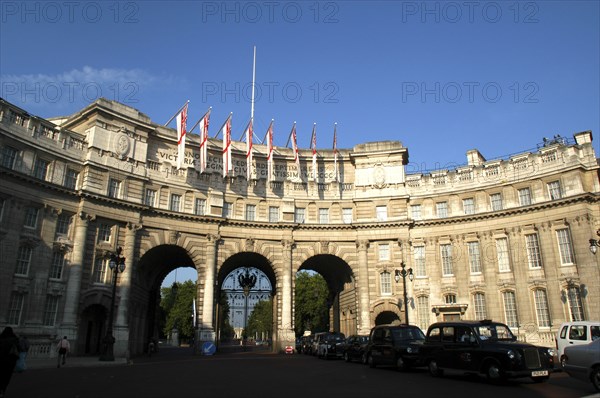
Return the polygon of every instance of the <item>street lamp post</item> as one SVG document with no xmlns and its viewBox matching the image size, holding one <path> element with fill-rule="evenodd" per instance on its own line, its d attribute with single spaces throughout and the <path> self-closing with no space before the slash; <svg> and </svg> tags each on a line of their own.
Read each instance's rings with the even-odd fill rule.
<svg viewBox="0 0 600 398">
<path fill-rule="evenodd" d="M 240 285 L 243 289 L 243 291 L 245 298 L 244 324 L 244 331 L 247 327 L 248 311 L 248 298 L 250 290 L 255 286 L 256 282 L 256 275 L 252 274 L 252 276 L 249 271 L 249 267 L 246 267 L 245 273 L 238 276 L 238 281 Z"/>
<path fill-rule="evenodd" d="M 590 239 L 589 241 L 590 245 L 589 248 L 593 255 L 594 253 L 594 256 L 597 252 L 600 245 L 600 243 L 598 240 L 594 239 Z M 600 238 L 600 229 L 596 231 L 596 233 Z"/>
<path fill-rule="evenodd" d="M 401 270 L 395 270 L 395 275 L 394 277 L 397 284 L 400 280 L 401 277 L 403 280 L 403 294 L 405 310 L 405 322 L 407 325 L 409 324 L 408 311 L 407 293 L 406 284 L 406 278 L 407 276 L 412 283 L 414 276 L 412 268 L 405 269 L 405 264 L 402 260 L 401 265 Z"/>
<path fill-rule="evenodd" d="M 118 272 L 124 272 L 125 268 L 125 257 L 121 255 L 122 248 L 118 246 L 116 253 L 110 254 L 109 268 L 113 271 L 112 292 L 108 323 L 106 334 L 103 341 L 103 348 L 99 360 L 102 361 L 114 361 L 114 347 L 115 339 L 113 335 L 113 323 L 117 280 Z"/>
</svg>

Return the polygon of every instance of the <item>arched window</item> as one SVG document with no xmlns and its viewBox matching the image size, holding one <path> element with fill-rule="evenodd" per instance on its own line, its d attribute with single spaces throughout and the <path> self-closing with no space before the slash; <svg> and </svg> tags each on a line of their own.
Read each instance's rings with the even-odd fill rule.
<svg viewBox="0 0 600 398">
<path fill-rule="evenodd" d="M 485 299 L 485 295 L 479 292 L 474 294 L 474 299 L 475 319 L 478 320 L 482 320 L 487 318 L 486 304 Z"/>
<path fill-rule="evenodd" d="M 578 286 L 569 286 L 567 289 L 567 296 L 571 318 L 572 321 L 581 321 L 585 320 L 582 302 L 581 298 L 580 289 Z"/>
<path fill-rule="evenodd" d="M 429 322 L 431 310 L 429 306 L 429 301 L 428 296 L 418 296 L 417 299 L 417 308 L 418 324 L 421 329 L 425 332 L 429 326 Z"/>
<path fill-rule="evenodd" d="M 380 274 L 380 284 L 381 294 L 384 295 L 390 295 L 392 294 L 391 283 L 391 275 L 389 272 L 385 271 Z"/>
<path fill-rule="evenodd" d="M 547 297 L 546 291 L 543 289 L 535 289 L 534 292 L 534 298 L 538 323 L 538 327 L 551 327 L 550 316 Z"/>
<path fill-rule="evenodd" d="M 506 324 L 510 327 L 518 327 L 518 320 L 516 303 L 515 294 L 513 291 L 506 291 L 502 293 L 504 306 L 505 320 Z"/>
</svg>

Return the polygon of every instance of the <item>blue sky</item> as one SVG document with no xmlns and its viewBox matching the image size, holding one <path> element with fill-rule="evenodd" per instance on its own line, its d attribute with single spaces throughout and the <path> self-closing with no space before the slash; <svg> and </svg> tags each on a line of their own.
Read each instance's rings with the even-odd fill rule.
<svg viewBox="0 0 600 398">
<path fill-rule="evenodd" d="M 338 123 L 338 147 L 349 148 L 366 141 L 399 140 L 409 148 L 409 173 L 466 163 L 465 151 L 476 148 L 489 159 L 533 148 L 545 138 L 558 134 L 572 138 L 572 133 L 591 129 L 597 138 L 600 131 L 600 3 L 596 1 L 380 1 L 278 1 L 264 2 L 180 1 L 111 1 L 43 2 L 3 1 L 0 5 L 0 96 L 37 115 L 45 117 L 72 114 L 99 96 L 114 99 L 139 109 L 157 123 L 164 123 L 189 99 L 189 119 L 193 124 L 212 105 L 210 133 L 213 137 L 229 113 L 233 112 L 234 139 L 240 137 L 250 115 L 253 45 L 257 48 L 255 130 L 261 139 L 271 119 L 275 119 L 275 145 L 285 146 L 292 124 L 296 120 L 300 147 L 308 147 L 313 123 L 317 123 L 317 147 L 331 149 L 334 123 Z"/>
</svg>

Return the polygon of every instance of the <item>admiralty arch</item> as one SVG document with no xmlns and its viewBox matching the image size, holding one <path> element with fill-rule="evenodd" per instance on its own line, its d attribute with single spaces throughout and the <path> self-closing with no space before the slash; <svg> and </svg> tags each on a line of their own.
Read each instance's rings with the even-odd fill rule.
<svg viewBox="0 0 600 398">
<path fill-rule="evenodd" d="M 329 287 L 330 329 L 348 334 L 367 334 L 374 324 L 404 320 L 407 305 L 409 322 L 425 329 L 433 322 L 448 319 L 493 319 L 507 323 L 520 339 L 553 347 L 555 332 L 563 321 L 600 319 L 600 254 L 592 254 L 589 241 L 600 231 L 600 194 L 599 171 L 591 130 L 520 145 L 534 149 L 499 159 L 487 160 L 478 150 L 467 150 L 465 165 L 431 172 L 409 172 L 409 150 L 399 141 L 370 142 L 339 150 L 335 165 L 333 149 L 319 149 L 314 179 L 310 149 L 300 149 L 300 167 L 295 163 L 292 148 L 275 147 L 272 174 L 267 176 L 266 146 L 255 144 L 251 179 L 246 179 L 245 143 L 233 141 L 233 175 L 222 178 L 222 141 L 210 138 L 207 171 L 198 171 L 198 135 L 188 136 L 183 169 L 177 169 L 177 131 L 157 124 L 136 109 L 101 98 L 71 116 L 51 119 L 37 117 L 0 99 L 0 328 L 10 324 L 18 334 L 30 336 L 32 356 L 51 356 L 58 337 L 68 335 L 75 355 L 95 354 L 107 327 L 111 304 L 113 275 L 108 266 L 110 256 L 121 246 L 126 270 L 118 274 L 114 312 L 115 356 L 135 356 L 143 352 L 145 344 L 153 335 L 161 281 L 174 268 L 191 267 L 197 270 L 197 341 L 215 340 L 216 301 L 227 275 L 249 264 L 266 275 L 272 288 L 275 351 L 294 342 L 294 286 L 296 272 L 309 269 L 323 275 Z M 412 270 L 414 278 L 395 278 L 402 263 Z"/>
</svg>

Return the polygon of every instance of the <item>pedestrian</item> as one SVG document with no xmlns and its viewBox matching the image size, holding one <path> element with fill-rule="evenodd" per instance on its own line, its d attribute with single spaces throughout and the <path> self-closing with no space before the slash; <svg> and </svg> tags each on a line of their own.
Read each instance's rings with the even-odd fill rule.
<svg viewBox="0 0 600 398">
<path fill-rule="evenodd" d="M 30 345 L 29 341 L 25 335 L 23 335 L 18 337 L 18 347 L 19 357 L 16 364 L 15 369 L 16 372 L 20 373 L 26 370 L 27 366 L 26 361 Z"/>
<path fill-rule="evenodd" d="M 62 361 L 62 365 L 66 365 L 66 359 L 67 355 L 70 351 L 70 344 L 67 338 L 67 336 L 64 336 L 62 340 L 61 339 L 57 345 L 58 355 L 59 353 L 58 362 L 59 360 L 57 367 L 60 367 Z"/>
<path fill-rule="evenodd" d="M 18 358 L 18 339 L 11 327 L 6 327 L 0 335 L 0 397 L 4 397 L 8 385 L 12 376 L 16 362 Z"/>
<path fill-rule="evenodd" d="M 153 340 L 151 338 L 148 345 L 148 356 L 151 357 L 155 350 L 155 344 Z"/>
</svg>

